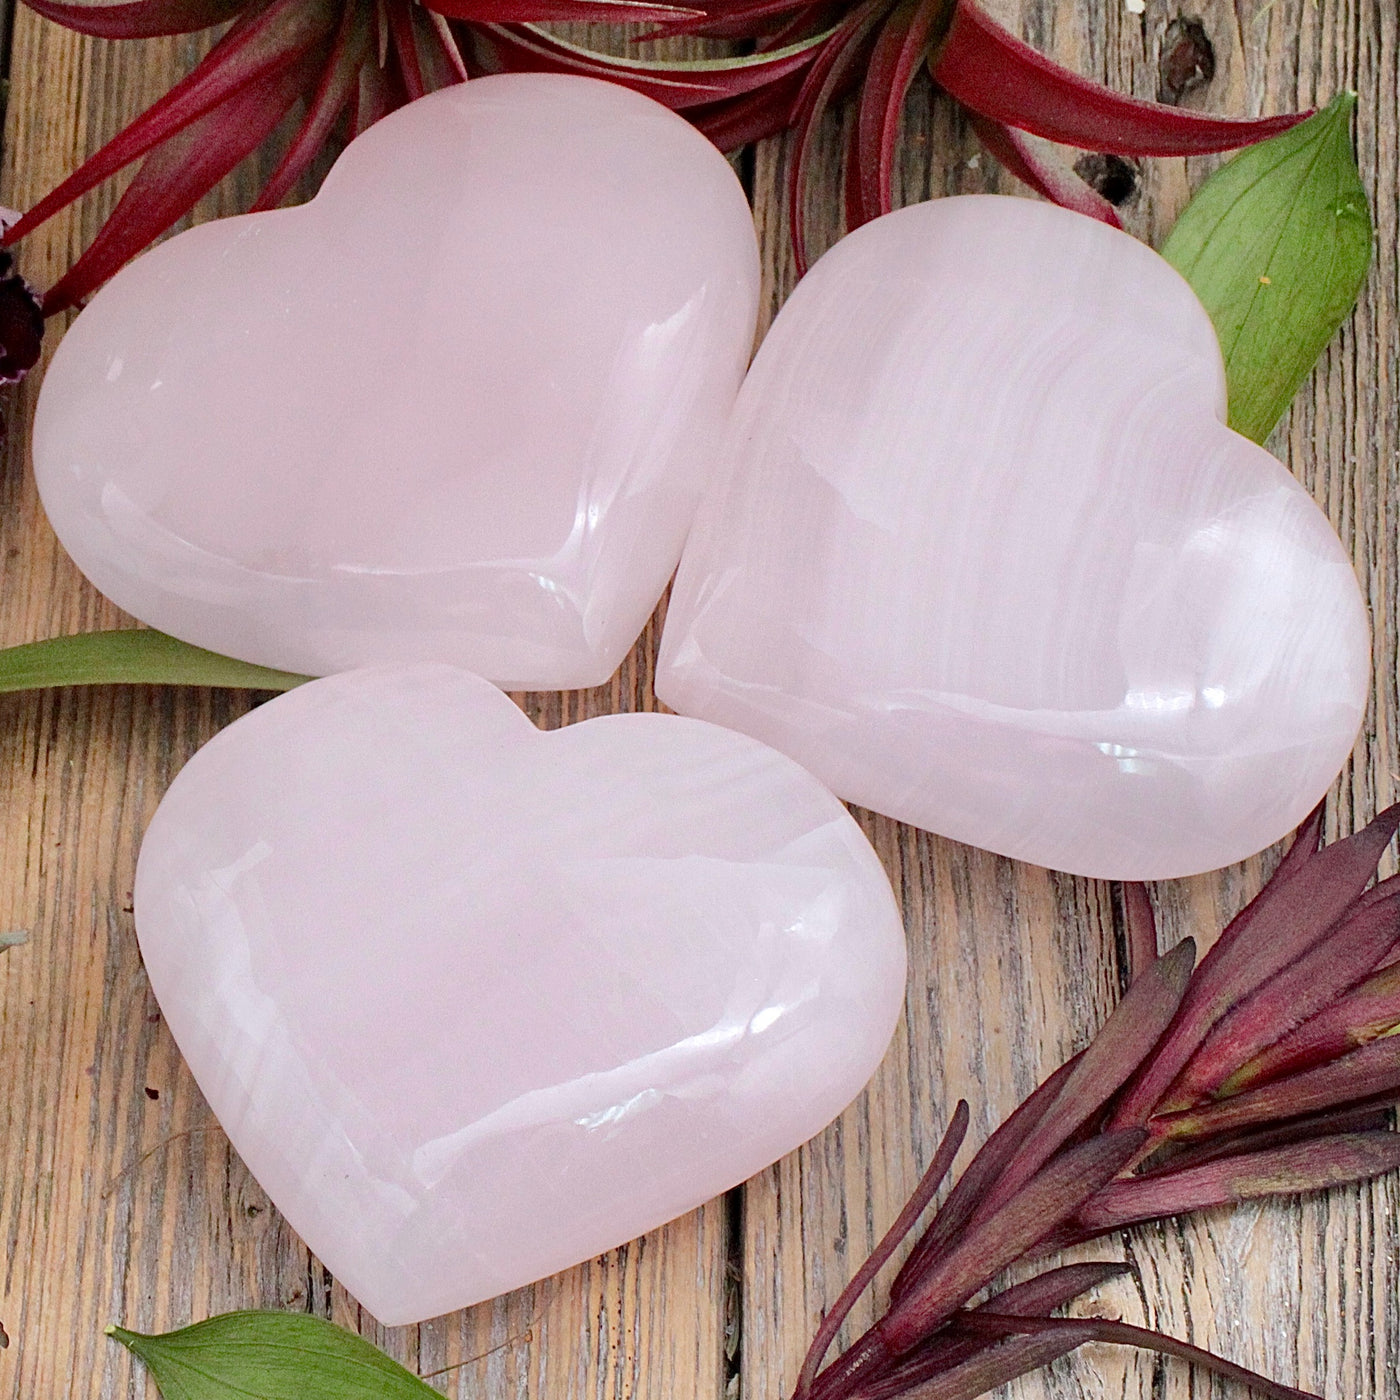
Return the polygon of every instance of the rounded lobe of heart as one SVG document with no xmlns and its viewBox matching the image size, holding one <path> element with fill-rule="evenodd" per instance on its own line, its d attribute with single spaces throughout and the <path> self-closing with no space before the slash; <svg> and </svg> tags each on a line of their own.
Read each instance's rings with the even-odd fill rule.
<svg viewBox="0 0 1400 1400">
<path fill-rule="evenodd" d="M 33 459 L 43 502 L 60 540 L 95 585 L 134 616 L 185 640 L 254 662 L 314 675 L 374 663 L 439 660 L 465 665 L 510 688 L 570 688 L 604 683 L 631 646 L 671 575 L 753 343 L 759 278 L 756 238 L 745 194 L 727 161 L 687 123 L 652 100 L 596 79 L 536 74 L 490 76 L 431 95 L 382 120 L 349 146 L 309 205 L 207 223 L 168 241 L 121 272 L 74 322 L 49 366 L 36 415 Z"/>
<path fill-rule="evenodd" d="M 134 905 L 142 955 L 165 1019 L 209 1103 L 251 1171 L 312 1251 L 386 1325 L 419 1321 L 506 1291 L 603 1252 L 733 1187 L 819 1131 L 858 1093 L 881 1059 L 904 1001 L 903 925 L 879 860 L 842 805 L 792 761 L 736 732 L 674 716 L 628 713 L 541 734 L 489 683 L 450 666 L 420 665 L 350 672 L 291 691 L 221 731 L 179 774 L 149 826 L 138 863 Z"/>
<path fill-rule="evenodd" d="M 1102 878 L 1161 879 L 1216 869 L 1284 837 L 1322 796 L 1351 751 L 1368 699 L 1370 643 L 1365 608 L 1350 561 L 1323 513 L 1274 457 L 1224 427 L 1225 376 L 1211 322 L 1186 283 L 1149 248 L 1092 220 L 1028 200 L 983 196 L 934 200 L 872 222 L 835 246 L 798 287 L 762 345 L 734 409 L 722 470 L 701 506 L 671 597 L 655 689 L 672 708 L 746 731 L 796 758 L 844 798 L 961 841 L 1038 864 Z"/>
</svg>

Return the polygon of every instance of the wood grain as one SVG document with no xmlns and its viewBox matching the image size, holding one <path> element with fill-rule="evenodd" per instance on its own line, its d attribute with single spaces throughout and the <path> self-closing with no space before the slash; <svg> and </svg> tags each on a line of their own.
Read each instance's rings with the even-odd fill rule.
<svg viewBox="0 0 1400 1400">
<path fill-rule="evenodd" d="M 1114 888 L 1013 863 L 861 814 L 903 901 L 912 955 L 906 1018 L 872 1088 L 827 1132 L 726 1200 L 545 1284 L 420 1328 L 379 1330 L 300 1245 L 227 1147 L 159 1019 L 135 949 L 128 895 L 139 835 L 173 773 L 204 740 L 251 705 L 248 695 L 122 688 L 0 698 L 0 928 L 30 929 L 30 943 L 0 958 L 0 1219 L 5 1249 L 0 1397 L 102 1400 L 148 1394 L 123 1353 L 100 1335 L 107 1321 L 158 1329 L 235 1306 L 303 1307 L 360 1330 L 454 1396 L 782 1400 L 819 1313 L 900 1206 L 960 1096 L 969 1099 L 977 1139 L 1098 1026 L 1120 989 L 1121 912 Z M 1400 462 L 1400 288 L 1394 252 L 1400 232 L 1400 42 L 1392 0 L 1150 1 L 1140 17 L 1118 0 L 998 0 L 992 11 L 1055 57 L 1124 90 L 1155 97 L 1163 33 L 1180 13 L 1200 17 L 1215 44 L 1217 75 L 1189 104 L 1228 110 L 1276 110 L 1354 86 L 1361 95 L 1359 158 L 1374 200 L 1381 258 L 1359 313 L 1300 400 L 1275 446 L 1326 508 L 1351 549 L 1375 620 L 1376 700 L 1328 821 L 1335 835 L 1396 795 Z M 1400 1233 L 1394 1182 L 1283 1205 L 1214 1213 L 1190 1224 L 1148 1228 L 1088 1252 L 1132 1258 L 1141 1278 L 1108 1288 L 1092 1306 L 1164 1328 L 1341 1400 L 1400 1400 Z M 202 38 L 115 45 L 75 37 L 22 10 L 14 18 L 0 204 L 28 205 L 199 57 Z M 39 376 L 7 405 L 12 428 L 0 477 L 0 645 L 124 621 L 77 574 L 53 539 L 36 501 L 24 435 Z M 922 80 L 910 97 L 896 191 L 902 201 L 1013 185 L 978 150 L 955 109 Z M 1183 1396 L 1230 1388 L 1168 1365 L 1098 1347 L 1010 1388 L 1019 1396 Z M 1210 935 L 1261 883 L 1268 858 L 1154 891 L 1166 942 Z M 763 250 L 768 315 L 793 285 L 782 194 L 788 143 L 775 139 L 746 160 Z M 520 697 L 528 713 L 549 727 L 608 710 L 651 708 L 656 620 L 611 684 L 591 692 Z M 1126 214 L 1134 233 L 1158 241 L 1211 162 L 1148 162 Z M 90 238 L 118 192 L 106 189 L 26 242 L 22 265 L 36 284 L 51 281 Z M 841 119 L 826 128 L 808 203 L 816 249 L 839 234 Z M 256 172 L 242 171 L 200 206 L 203 218 L 244 204 Z"/>
</svg>

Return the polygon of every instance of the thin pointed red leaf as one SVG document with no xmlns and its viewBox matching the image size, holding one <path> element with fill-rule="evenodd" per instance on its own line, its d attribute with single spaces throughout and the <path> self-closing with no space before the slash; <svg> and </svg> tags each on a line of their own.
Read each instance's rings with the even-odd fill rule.
<svg viewBox="0 0 1400 1400">
<path fill-rule="evenodd" d="M 85 162 L 2 236 L 4 244 L 15 242 L 113 174 L 186 128 L 189 124 L 250 89 L 262 94 L 280 90 L 273 77 L 295 66 L 331 32 L 338 12 L 335 0 L 278 0 L 239 32 L 226 36 L 191 73 Z M 228 131 L 222 139 L 236 145 L 241 133 Z"/>
<path fill-rule="evenodd" d="M 693 17 L 673 21 L 667 20 L 656 30 L 638 37 L 644 39 L 693 35 L 720 38 L 750 38 L 765 26 L 765 22 L 807 8 L 811 0 L 753 0 L 749 3 L 729 7 L 708 5 Z"/>
<path fill-rule="evenodd" d="M 970 1359 L 938 1374 L 905 1393 L 907 1400 L 973 1400 L 1011 1381 L 1046 1366 L 1092 1339 L 1092 1334 L 1075 1320 L 1065 1319 L 1061 1329 L 1042 1335 L 1016 1336 L 984 1346 Z"/>
<path fill-rule="evenodd" d="M 1400 941 L 1400 882 L 1389 880 L 1377 888 L 1389 891 L 1384 899 L 1367 896 L 1327 936 L 1224 1016 L 1204 1041 L 1161 1102 L 1162 1111 L 1184 1109 L 1221 1091 L 1234 1072 L 1364 979 Z"/>
<path fill-rule="evenodd" d="M 796 1387 L 796 1395 L 801 1397 L 807 1394 L 825 1356 L 851 1309 L 915 1224 L 942 1184 L 965 1137 L 969 1121 L 967 1101 L 960 1100 L 934 1156 L 915 1191 L 890 1228 L 823 1318 L 805 1358 Z"/>
<path fill-rule="evenodd" d="M 1142 1222 L 1253 1199 L 1319 1190 L 1366 1180 L 1400 1168 L 1400 1134 L 1382 1131 L 1340 1134 L 1260 1152 L 1232 1156 L 1183 1169 L 1110 1183 L 1083 1206 L 1075 1223 L 1093 1236 Z"/>
<path fill-rule="evenodd" d="M 999 26 L 969 0 L 960 0 L 953 24 L 935 61 L 934 74 L 937 83 L 967 108 L 997 122 L 1065 144 L 1096 151 L 1132 156 L 1201 154 L 1240 148 L 1287 130 L 1309 114 L 1290 114 L 1260 119 L 1220 117 L 1123 96 L 1055 64 Z"/>
<path fill-rule="evenodd" d="M 362 66 L 359 76 L 358 92 L 353 100 L 353 110 L 350 125 L 352 136 L 357 136 L 390 112 L 405 104 L 408 99 L 396 75 L 378 62 L 372 61 Z"/>
<path fill-rule="evenodd" d="M 432 0 L 431 8 L 448 17 L 474 23 L 536 23 L 540 22 L 621 23 L 697 19 L 705 14 L 702 9 L 643 0 Z"/>
<path fill-rule="evenodd" d="M 1053 203 L 1120 229 L 1123 225 L 1114 206 L 1095 191 L 1072 171 L 1044 159 L 1024 135 L 1010 127 L 969 110 L 969 120 L 981 144 L 1008 172 Z"/>
<path fill-rule="evenodd" d="M 873 33 L 886 8 L 888 0 L 863 0 L 822 46 L 821 52 L 809 68 L 794 111 L 794 139 L 788 176 L 789 234 L 799 277 L 805 274 L 808 265 L 805 220 L 805 200 L 808 170 L 813 140 L 821 119 L 832 102 L 857 73 Z"/>
<path fill-rule="evenodd" d="M 1236 1094 L 1249 1087 L 1292 1074 L 1336 1058 L 1400 1026 L 1400 964 L 1392 964 L 1380 970 L 1244 1065 L 1221 1086 L 1221 1096 Z"/>
<path fill-rule="evenodd" d="M 12 254 L 0 249 L 0 384 L 18 383 L 39 360 L 44 333 L 44 319 L 40 298 L 16 270 Z"/>
<path fill-rule="evenodd" d="M 425 8 L 423 13 L 433 33 L 435 46 L 441 52 L 441 61 L 434 60 L 434 73 L 442 75 L 438 86 L 448 86 L 469 80 L 470 75 L 463 55 L 447 18 L 435 10 Z"/>
<path fill-rule="evenodd" d="M 404 0 L 388 0 L 385 10 L 392 49 L 396 59 L 397 67 L 410 101 L 416 100 L 426 95 L 428 90 L 419 63 L 412 14 Z"/>
<path fill-rule="evenodd" d="M 91 245 L 43 299 L 48 315 L 78 304 L 126 262 L 167 229 L 268 136 L 314 76 L 320 56 L 312 54 L 295 65 L 271 71 L 233 94 L 220 106 L 183 129 L 150 155 Z"/>
<path fill-rule="evenodd" d="M 988 1219 L 1008 1203 L 1079 1129 L 1089 1124 L 1153 1049 L 1175 1014 L 1194 967 L 1195 943 L 1188 937 L 1154 963 L 1130 987 L 1078 1061 L 1073 1072 L 982 1199 L 972 1217 L 973 1224 Z"/>
<path fill-rule="evenodd" d="M 245 0 L 129 0 L 125 3 L 107 4 L 76 4 L 55 0 L 25 0 L 28 7 L 44 17 L 71 30 L 96 37 L 111 39 L 130 39 L 185 34 L 226 22 L 244 7 Z"/>
<path fill-rule="evenodd" d="M 807 68 L 825 41 L 822 35 L 762 54 L 715 60 L 699 66 L 603 55 L 579 48 L 533 26 L 472 25 L 473 59 L 482 71 L 545 71 L 578 73 L 620 83 L 677 110 L 716 102 L 766 87 L 789 74 Z"/>
<path fill-rule="evenodd" d="M 876 1330 L 889 1351 L 897 1356 L 942 1325 L 984 1285 L 1055 1230 L 1132 1160 L 1148 1137 L 1144 1129 L 1131 1129 L 1122 1132 L 1100 1135 L 1066 1150 L 1049 1163 L 994 1215 L 967 1229 L 942 1257 L 936 1260 L 914 1287 L 891 1308 Z"/>
<path fill-rule="evenodd" d="M 1274 1400 L 1321 1400 L 1316 1396 L 1279 1383 L 1209 1352 L 1155 1331 L 1107 1319 L 1086 1319 L 1020 1318 L 977 1311 L 959 1315 L 958 1324 L 971 1330 L 1010 1337 L 1032 1334 L 1044 1337 L 1082 1337 L 1076 1345 L 1094 1341 L 1137 1347 L 1184 1360 L 1203 1369 L 1245 1385 Z"/>
<path fill-rule="evenodd" d="M 1026 1137 L 1032 1132 L 1080 1061 L 1082 1051 L 1049 1076 L 987 1139 L 954 1186 L 935 1217 L 899 1271 L 891 1287 L 891 1302 L 897 1302 L 922 1278 L 937 1257 L 961 1234 L 985 1191 L 989 1189 Z"/>
<path fill-rule="evenodd" d="M 366 11 L 357 5 L 347 5 L 333 50 L 323 72 L 317 92 L 311 100 L 303 122 L 284 156 L 252 207 L 254 212 L 272 208 L 279 204 L 324 147 L 339 119 L 359 90 L 361 68 L 371 60 L 373 34 Z"/>
<path fill-rule="evenodd" d="M 1124 1096 L 1112 1120 L 1115 1127 L 1145 1121 L 1219 1019 L 1254 990 L 1319 941 L 1363 892 L 1400 822 L 1399 803 L 1380 814 L 1362 830 L 1311 855 L 1293 858 L 1297 842 L 1262 890 L 1228 926 L 1203 959 L 1162 1044 Z"/>
<path fill-rule="evenodd" d="M 854 157 L 848 167 L 848 220 L 852 227 L 891 211 L 893 201 L 892 190 L 895 146 L 904 103 L 917 72 L 935 41 L 950 23 L 956 0 L 905 0 L 886 20 L 876 40 L 862 85 L 854 136 Z"/>
<path fill-rule="evenodd" d="M 1273 1082 L 1206 1106 L 1152 1119 L 1151 1127 L 1156 1140 L 1169 1141 L 1202 1137 L 1392 1096 L 1400 1097 L 1400 1038 L 1386 1036 L 1325 1065 Z"/>
<path fill-rule="evenodd" d="M 686 113 L 687 118 L 722 151 L 726 153 L 784 130 L 790 123 L 792 108 L 803 76 L 798 72 L 786 76 L 766 88 L 718 103 L 690 109 Z"/>
<path fill-rule="evenodd" d="M 980 1306 L 1001 1314 L 1024 1315 L 1048 1314 L 1094 1288 L 1133 1271 L 1133 1266 L 1125 1261 L 1110 1260 L 1079 1263 L 1053 1268 L 991 1296 Z"/>
<path fill-rule="evenodd" d="M 1154 911 L 1146 885 L 1138 881 L 1127 881 L 1122 885 L 1129 982 L 1133 981 L 1156 962 L 1159 956 L 1159 944 Z"/>
</svg>

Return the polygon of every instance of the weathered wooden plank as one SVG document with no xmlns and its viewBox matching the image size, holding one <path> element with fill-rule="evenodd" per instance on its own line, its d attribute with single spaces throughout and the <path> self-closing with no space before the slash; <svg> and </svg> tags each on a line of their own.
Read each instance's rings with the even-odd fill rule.
<svg viewBox="0 0 1400 1400">
<path fill-rule="evenodd" d="M 32 942 L 0 961 L 0 1211 L 6 1266 L 0 1313 L 13 1345 L 0 1356 L 0 1395 L 85 1400 L 147 1393 L 123 1352 L 101 1335 L 107 1321 L 158 1330 L 231 1307 L 305 1308 L 360 1330 L 453 1395 L 717 1397 L 724 1386 L 723 1336 L 727 1231 L 723 1201 L 543 1285 L 418 1328 L 379 1329 L 307 1254 L 230 1150 L 165 1031 L 141 969 L 128 905 L 139 836 L 170 778 L 203 741 L 250 706 L 249 695 L 133 689 L 6 697 L 0 704 L 0 924 L 32 929 Z M 203 51 L 203 38 L 111 45 L 80 39 L 22 10 L 17 19 L 0 203 L 26 206 L 157 95 Z M 35 374 L 11 406 L 12 431 L 0 480 L 0 645 L 126 621 L 81 579 L 51 535 L 35 496 L 24 433 L 40 378 Z M 544 723 L 650 706 L 654 627 L 611 685 L 578 695 L 521 698 Z M 50 283 L 92 236 L 117 194 L 108 189 L 26 241 L 21 266 L 36 284 Z M 200 205 L 200 218 L 245 207 L 257 172 L 244 169 Z"/>
<path fill-rule="evenodd" d="M 906 1022 L 870 1091 L 825 1135 L 748 1186 L 744 1206 L 743 1393 L 769 1400 L 788 1391 L 817 1318 L 894 1215 L 927 1161 L 958 1095 L 971 1100 L 974 1142 L 1093 1030 L 1111 1004 L 1121 972 L 1110 888 L 1033 870 L 869 817 L 867 825 L 903 897 L 912 960 Z M 1186 9 L 1152 0 L 1138 17 L 1118 0 L 999 0 L 987 8 L 1057 59 L 1137 96 L 1156 97 L 1164 34 L 1179 15 L 1200 16 L 1215 46 L 1216 78 L 1186 102 L 1226 110 L 1275 110 L 1323 101 L 1344 85 L 1361 92 L 1360 161 L 1375 202 L 1381 259 L 1354 325 L 1339 339 L 1275 443 L 1324 507 L 1349 545 L 1373 609 L 1377 697 L 1330 814 L 1331 834 L 1350 829 L 1396 795 L 1396 767 L 1397 415 L 1397 40 L 1394 8 L 1358 0 L 1203 1 Z M 1105 1288 L 1094 1309 L 1157 1326 L 1334 1397 L 1400 1396 L 1396 1184 L 1388 1181 L 1298 1202 L 1211 1213 L 1190 1223 L 1145 1228 L 1088 1252 L 1133 1259 L 1142 1278 Z M 897 200 L 1015 187 L 972 143 L 952 106 L 921 83 L 908 99 Z M 1015 1395 L 1187 1395 L 1208 1382 L 1177 1366 L 1097 1347 L 1008 1388 Z M 1210 877 L 1161 885 L 1155 892 L 1167 944 L 1191 932 L 1205 942 L 1258 887 L 1269 861 L 1262 858 Z M 1137 235 L 1158 241 L 1214 160 L 1147 162 L 1125 219 Z M 757 154 L 755 195 L 775 306 L 792 284 L 782 200 L 786 143 L 772 140 Z M 831 241 L 841 226 L 837 173 L 845 144 L 835 119 L 826 129 L 809 206 L 814 252 Z M 869 1323 L 869 1303 L 856 1311 L 847 1333 Z"/>
</svg>

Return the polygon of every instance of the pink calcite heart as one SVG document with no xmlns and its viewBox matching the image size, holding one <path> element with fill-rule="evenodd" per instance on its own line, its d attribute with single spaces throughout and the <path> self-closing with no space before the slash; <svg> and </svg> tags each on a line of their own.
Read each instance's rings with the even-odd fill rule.
<svg viewBox="0 0 1400 1400">
<path fill-rule="evenodd" d="M 1244 858 L 1286 834 L 1324 793 L 1352 748 L 1369 692 L 1369 627 L 1351 564 L 1323 513 L 1273 456 L 1224 427 L 1225 380 L 1213 326 L 1189 287 L 1157 254 L 1126 235 L 1054 207 L 1002 196 L 941 199 L 875 221 L 836 245 L 799 286 L 764 341 L 735 407 L 724 463 L 685 549 L 664 635 L 656 692 L 676 710 L 738 728 L 794 756 L 844 798 L 954 838 L 1029 861 L 1087 875 L 1142 879 L 1187 875 Z"/>
<path fill-rule="evenodd" d="M 842 805 L 795 763 L 741 734 L 693 720 L 651 713 L 606 716 L 543 735 L 489 683 L 454 667 L 423 664 L 352 672 L 309 684 L 255 711 L 215 737 L 179 774 L 145 834 L 134 893 L 142 956 L 166 1020 L 210 1104 L 255 1177 L 326 1266 L 386 1325 L 417 1321 L 514 1288 L 622 1243 L 739 1183 L 823 1128 L 860 1089 L 881 1060 L 902 1004 L 905 960 L 902 924 L 880 862 Z"/>
<path fill-rule="evenodd" d="M 58 536 L 88 578 L 124 609 L 177 637 L 254 662 L 316 674 L 377 662 L 434 659 L 461 663 L 508 687 L 565 688 L 603 683 L 630 647 L 669 579 L 752 345 L 759 276 L 753 222 L 742 188 L 725 159 L 686 122 L 648 99 L 595 79 L 511 74 L 476 80 L 409 105 L 353 142 L 308 206 L 208 223 L 164 244 L 113 279 L 67 333 L 46 376 L 35 425 L 34 460 L 42 498 Z"/>
</svg>

